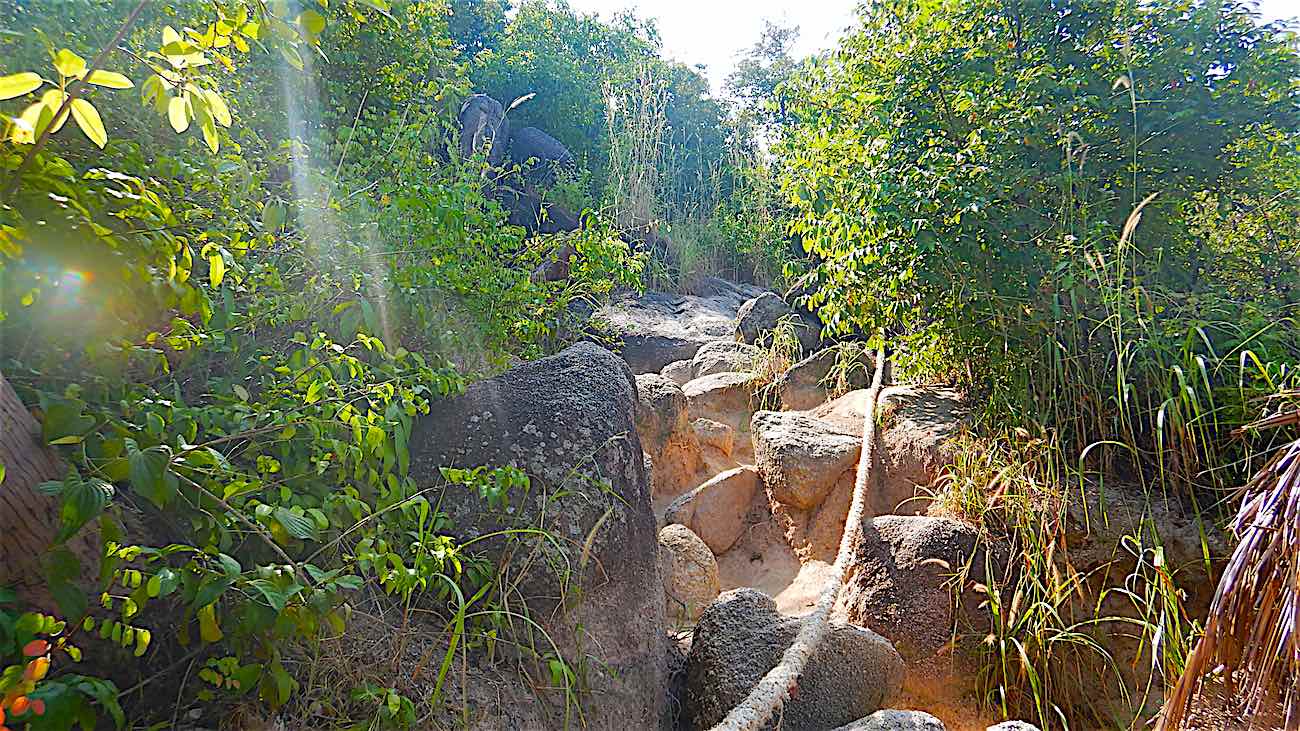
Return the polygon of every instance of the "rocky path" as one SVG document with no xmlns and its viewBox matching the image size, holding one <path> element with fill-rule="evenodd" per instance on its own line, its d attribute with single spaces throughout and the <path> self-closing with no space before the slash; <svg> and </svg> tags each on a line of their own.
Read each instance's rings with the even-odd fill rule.
<svg viewBox="0 0 1300 731">
<path fill-rule="evenodd" d="M 502 492 L 500 505 L 485 510 L 482 495 L 447 485 L 438 502 L 453 535 L 499 567 L 514 607 L 532 619 L 508 634 L 527 651 L 516 657 L 480 647 L 465 653 L 457 693 L 447 705 L 460 715 L 434 728 L 513 729 L 553 728 L 699 730 L 713 728 L 777 662 L 830 577 L 852 499 L 872 358 L 849 346 L 823 347 L 811 323 L 795 321 L 799 352 L 778 359 L 759 345 L 784 317 L 799 318 L 773 293 L 714 279 L 701 281 L 694 295 L 651 294 L 621 297 L 600 311 L 596 338 L 474 384 L 421 417 L 410 437 L 412 473 L 435 476 L 443 467 L 514 466 L 530 477 L 528 487 Z M 827 731 L 843 728 L 983 731 L 972 649 L 988 635 L 989 617 L 977 590 L 985 565 L 1010 566 L 1002 548 L 984 556 L 974 528 L 941 512 L 942 476 L 953 461 L 969 408 L 959 393 L 938 386 L 896 383 L 884 390 L 878 428 L 879 482 L 867 496 L 868 519 L 854 541 L 830 629 L 773 729 Z M 1203 616 L 1216 583 L 1205 577 L 1204 555 L 1225 556 L 1223 540 L 1173 499 L 1153 503 L 1139 486 L 1107 481 L 1061 491 L 1060 540 L 1068 543 L 1067 568 L 1089 578 L 1078 616 L 1141 618 L 1124 594 L 1105 591 L 1142 571 L 1132 539 L 1158 526 L 1161 565 L 1172 567 L 1191 616 Z M 1118 720 L 1105 728 L 1128 728 L 1154 716 L 1161 699 L 1154 693 L 1132 702 L 1115 688 L 1147 688 L 1151 665 L 1139 633 L 1113 631 L 1115 623 L 1090 634 L 1117 662 L 1112 676 L 1080 666 L 1080 685 L 1052 701 L 1083 704 Z M 422 631 L 433 648 L 446 636 L 446 626 L 433 619 Z M 414 677 L 400 689 L 409 695 L 429 694 Z M 340 637 L 344 658 L 365 635 Z M 953 575 L 972 566 L 964 582 Z"/>
<path fill-rule="evenodd" d="M 617 300 L 597 315 L 622 344 L 621 354 L 637 376 L 637 427 L 652 483 L 668 616 L 679 631 L 686 658 L 679 728 L 704 729 L 716 724 L 778 659 L 826 583 L 847 518 L 860 449 L 870 357 L 819 346 L 813 325 L 769 292 L 712 278 L 701 283 L 699 296 L 654 294 Z M 967 413 L 959 393 L 935 386 L 893 385 L 883 393 L 881 489 L 868 497 L 869 524 L 856 544 L 851 572 L 835 611 L 832 630 L 784 711 L 782 729 L 985 729 L 988 725 L 973 712 L 972 669 L 957 667 L 949 640 L 962 612 L 955 612 L 947 584 L 952 568 L 967 564 L 976 546 L 974 530 L 954 520 L 926 515 L 934 483 L 952 456 L 951 442 Z M 774 374 L 760 346 L 782 319 L 793 320 L 800 342 L 800 360 Z"/>
</svg>

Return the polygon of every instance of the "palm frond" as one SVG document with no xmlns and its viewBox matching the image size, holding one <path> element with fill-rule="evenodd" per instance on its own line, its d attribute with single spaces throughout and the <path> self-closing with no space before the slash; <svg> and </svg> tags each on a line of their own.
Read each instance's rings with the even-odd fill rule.
<svg viewBox="0 0 1300 731">
<path fill-rule="evenodd" d="M 1266 700 L 1277 698 L 1285 710 L 1285 730 L 1300 731 L 1300 439 L 1279 452 L 1241 491 L 1242 504 L 1231 526 L 1239 541 L 1219 583 L 1205 626 L 1205 631 L 1164 707 L 1156 731 L 1175 731 L 1182 728 L 1210 671 L 1219 670 L 1233 692 L 1228 696 L 1242 699 L 1246 716 L 1255 717 Z M 1261 421 L 1260 427 L 1300 423 L 1300 412 Z"/>
</svg>

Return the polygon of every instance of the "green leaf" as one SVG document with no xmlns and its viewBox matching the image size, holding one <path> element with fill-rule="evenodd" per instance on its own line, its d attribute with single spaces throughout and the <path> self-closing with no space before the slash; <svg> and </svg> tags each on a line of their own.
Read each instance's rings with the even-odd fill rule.
<svg viewBox="0 0 1300 731">
<path fill-rule="evenodd" d="M 289 535 L 300 540 L 309 540 L 316 538 L 316 525 L 312 520 L 303 515 L 299 515 L 284 507 L 276 507 L 273 513 L 275 520 L 281 524 Z"/>
<path fill-rule="evenodd" d="M 98 110 L 88 101 L 84 99 L 78 98 L 71 101 L 71 113 L 78 126 L 87 137 L 102 150 L 105 146 L 107 141 L 107 133 Z"/>
<path fill-rule="evenodd" d="M 230 127 L 233 121 L 228 107 L 223 99 L 217 92 L 210 90 L 203 90 L 203 95 L 207 102 L 214 121 L 218 124 L 224 127 Z"/>
<path fill-rule="evenodd" d="M 358 0 L 363 4 L 368 6 L 386 15 L 390 12 L 390 6 L 386 0 Z"/>
<path fill-rule="evenodd" d="M 206 643 L 214 643 L 220 641 L 224 636 L 221 630 L 215 611 L 215 604 L 209 604 L 202 607 L 197 611 L 197 615 L 200 626 L 200 637 Z"/>
<path fill-rule="evenodd" d="M 130 481 L 133 489 L 158 507 L 163 508 L 173 500 L 177 493 L 178 482 L 176 476 L 169 471 L 172 457 L 171 448 L 161 445 L 142 450 L 135 449 L 134 441 L 127 441 Z"/>
<path fill-rule="evenodd" d="M 326 26 L 325 18 L 318 12 L 314 10 L 309 9 L 301 13 L 298 19 L 299 23 L 310 38 L 313 38 L 323 32 Z"/>
<path fill-rule="evenodd" d="M 262 215 L 262 223 L 265 230 L 269 232 L 277 232 L 284 224 L 286 215 L 284 206 L 278 203 L 270 203 L 264 207 Z"/>
<path fill-rule="evenodd" d="M 0 77 L 0 100 L 12 99 L 26 94 L 36 90 L 44 83 L 41 76 L 32 72 L 24 72 Z"/>
<path fill-rule="evenodd" d="M 60 511 L 61 528 L 56 537 L 56 542 L 62 542 L 73 536 L 89 521 L 98 516 L 109 503 L 115 491 L 111 485 L 101 480 L 95 479 L 84 481 L 76 477 L 74 473 L 66 480 L 63 495 L 63 504 Z"/>
<path fill-rule="evenodd" d="M 85 434 L 93 428 L 96 422 L 94 418 L 82 414 L 83 402 L 73 400 L 54 402 L 46 411 L 42 428 L 45 441 L 49 444 L 75 444 L 81 442 Z"/>
<path fill-rule="evenodd" d="M 132 654 L 137 658 L 143 656 L 149 647 L 151 640 L 151 632 L 147 629 L 141 628 L 137 628 L 135 632 L 135 648 Z"/>
</svg>

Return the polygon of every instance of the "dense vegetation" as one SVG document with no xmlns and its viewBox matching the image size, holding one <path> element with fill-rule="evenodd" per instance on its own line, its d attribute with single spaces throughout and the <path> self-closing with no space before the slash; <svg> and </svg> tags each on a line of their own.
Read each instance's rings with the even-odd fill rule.
<svg viewBox="0 0 1300 731">
<path fill-rule="evenodd" d="M 1300 349 L 1300 232 L 1298 80 L 1300 71 L 1293 32 L 1260 22 L 1246 2 L 1044 3 L 964 1 L 873 3 L 839 49 L 788 84 L 789 116 L 777 151 L 783 189 L 793 210 L 791 229 L 817 262 L 807 275 L 812 301 L 831 331 L 884 330 L 904 371 L 967 383 L 984 398 L 986 443 L 974 443 L 946 501 L 1024 548 L 1025 563 L 989 596 L 1001 614 L 989 647 L 988 698 L 1049 725 L 1108 682 L 1084 656 L 1105 654 L 1087 637 L 1091 608 L 1072 613 L 1069 599 L 1090 577 L 1055 567 L 1051 556 L 1065 552 L 1066 507 L 1085 478 L 1115 476 L 1141 484 L 1150 502 L 1187 500 L 1212 523 L 1225 493 L 1267 462 L 1280 435 L 1233 432 L 1296 395 Z M 1154 666 L 1167 682 L 1178 677 L 1201 618 L 1185 616 L 1169 568 L 1160 566 L 1161 528 L 1153 523 L 1132 539 L 1141 569 L 1123 587 L 1134 595 Z M 986 497 L 994 485 L 1006 497 L 996 504 Z"/>
<path fill-rule="evenodd" d="M 98 558 L 55 545 L 41 569 L 58 614 L 29 612 L 0 586 L 0 726 L 61 729 L 169 721 L 175 709 L 149 702 L 144 687 L 175 660 L 202 657 L 201 680 L 178 703 L 214 720 L 233 707 L 304 709 L 319 727 L 416 726 L 413 700 L 366 684 L 329 703 L 309 680 L 312 643 L 348 622 L 346 596 L 371 581 L 403 608 L 424 602 L 444 611 L 451 637 L 488 637 L 503 619 L 490 566 L 446 536 L 406 447 L 414 420 L 467 383 L 580 338 L 584 311 L 616 288 L 691 288 L 693 275 L 716 273 L 802 292 L 832 336 L 884 335 L 903 374 L 962 384 L 986 406 L 949 500 L 997 537 L 1018 541 L 1028 562 L 989 598 L 1012 606 L 988 655 L 988 704 L 1050 724 L 1069 713 L 1063 679 L 1086 643 L 1063 606 L 1083 581 L 1049 567 L 1069 486 L 1105 473 L 1207 509 L 1265 461 L 1281 435 L 1233 432 L 1300 391 L 1300 58 L 1287 28 L 1259 23 L 1246 2 L 905 0 L 869 4 L 838 49 L 818 59 L 791 58 L 792 29 L 770 26 L 716 99 L 698 70 L 664 58 L 653 22 L 626 14 L 608 23 L 545 0 L 422 0 L 130 2 L 0 2 L 0 374 L 36 414 L 69 471 L 41 488 L 60 500 L 58 545 L 91 526 Z M 536 125 L 569 146 L 578 161 L 546 194 L 586 216 L 578 232 L 532 236 L 508 224 L 481 159 L 458 159 L 454 115 L 474 91 L 501 99 L 517 126 Z M 1155 570 L 1140 588 L 1159 683 L 1175 681 L 1198 629 Z M 528 480 L 511 469 L 444 474 L 492 501 Z M 156 650 L 149 671 L 121 672 L 156 643 L 160 626 L 179 626 L 179 647 Z M 563 250 L 575 251 L 568 279 L 542 282 L 532 271 Z M 671 241 L 666 259 L 637 249 L 622 234 L 651 230 Z M 1161 537 L 1154 529 L 1134 540 L 1152 567 Z M 1003 482 L 1001 503 L 986 500 L 989 483 Z"/>
</svg>

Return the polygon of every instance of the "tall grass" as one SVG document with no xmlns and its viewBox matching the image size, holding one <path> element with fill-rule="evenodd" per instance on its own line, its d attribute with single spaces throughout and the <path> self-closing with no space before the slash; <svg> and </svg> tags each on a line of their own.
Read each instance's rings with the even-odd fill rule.
<svg viewBox="0 0 1300 731">
<path fill-rule="evenodd" d="M 1197 660 L 1192 654 L 1206 620 L 1187 605 L 1187 576 L 1213 576 L 1216 565 L 1207 536 L 1225 517 L 1222 508 L 1229 493 L 1268 461 L 1279 443 L 1291 437 L 1237 431 L 1270 408 L 1271 396 L 1300 388 L 1300 307 L 1281 292 L 1233 296 L 1213 290 L 1177 288 L 1151 275 L 1150 248 L 1137 246 L 1144 211 L 1158 200 L 1155 195 L 1137 203 L 1117 234 L 1108 239 L 1091 218 L 1070 219 L 1080 202 L 1071 196 L 1063 203 L 1063 227 L 1050 272 L 1041 286 L 1047 305 L 1008 329 L 1021 339 L 1009 339 L 982 415 L 982 438 L 962 444 L 939 499 L 942 508 L 982 526 L 989 544 L 1009 547 L 1010 565 L 979 583 L 992 626 L 982 646 L 980 682 L 987 705 L 1006 717 L 1030 715 L 1045 727 L 1135 727 Z M 1115 549 L 1114 563 L 1133 567 L 1120 576 L 1077 570 L 1070 558 L 1065 507 L 1073 497 L 1097 484 L 1099 503 L 1086 517 L 1084 531 L 1093 532 L 1113 521 L 1107 495 L 1118 480 L 1145 505 L 1146 516 Z M 1170 506 L 1192 511 L 1201 523 L 1200 565 L 1193 572 L 1171 565 L 1161 539 L 1161 518 Z M 1136 638 L 1136 657 L 1117 657 L 1106 634 Z"/>
<path fill-rule="evenodd" d="M 661 195 L 664 173 L 662 167 L 667 118 L 668 86 L 648 64 L 641 68 L 632 84 L 622 89 L 606 82 L 606 118 L 610 147 L 610 158 L 606 188 L 607 203 L 611 208 L 616 225 L 627 231 L 652 231 L 657 227 L 662 211 Z"/>
</svg>

